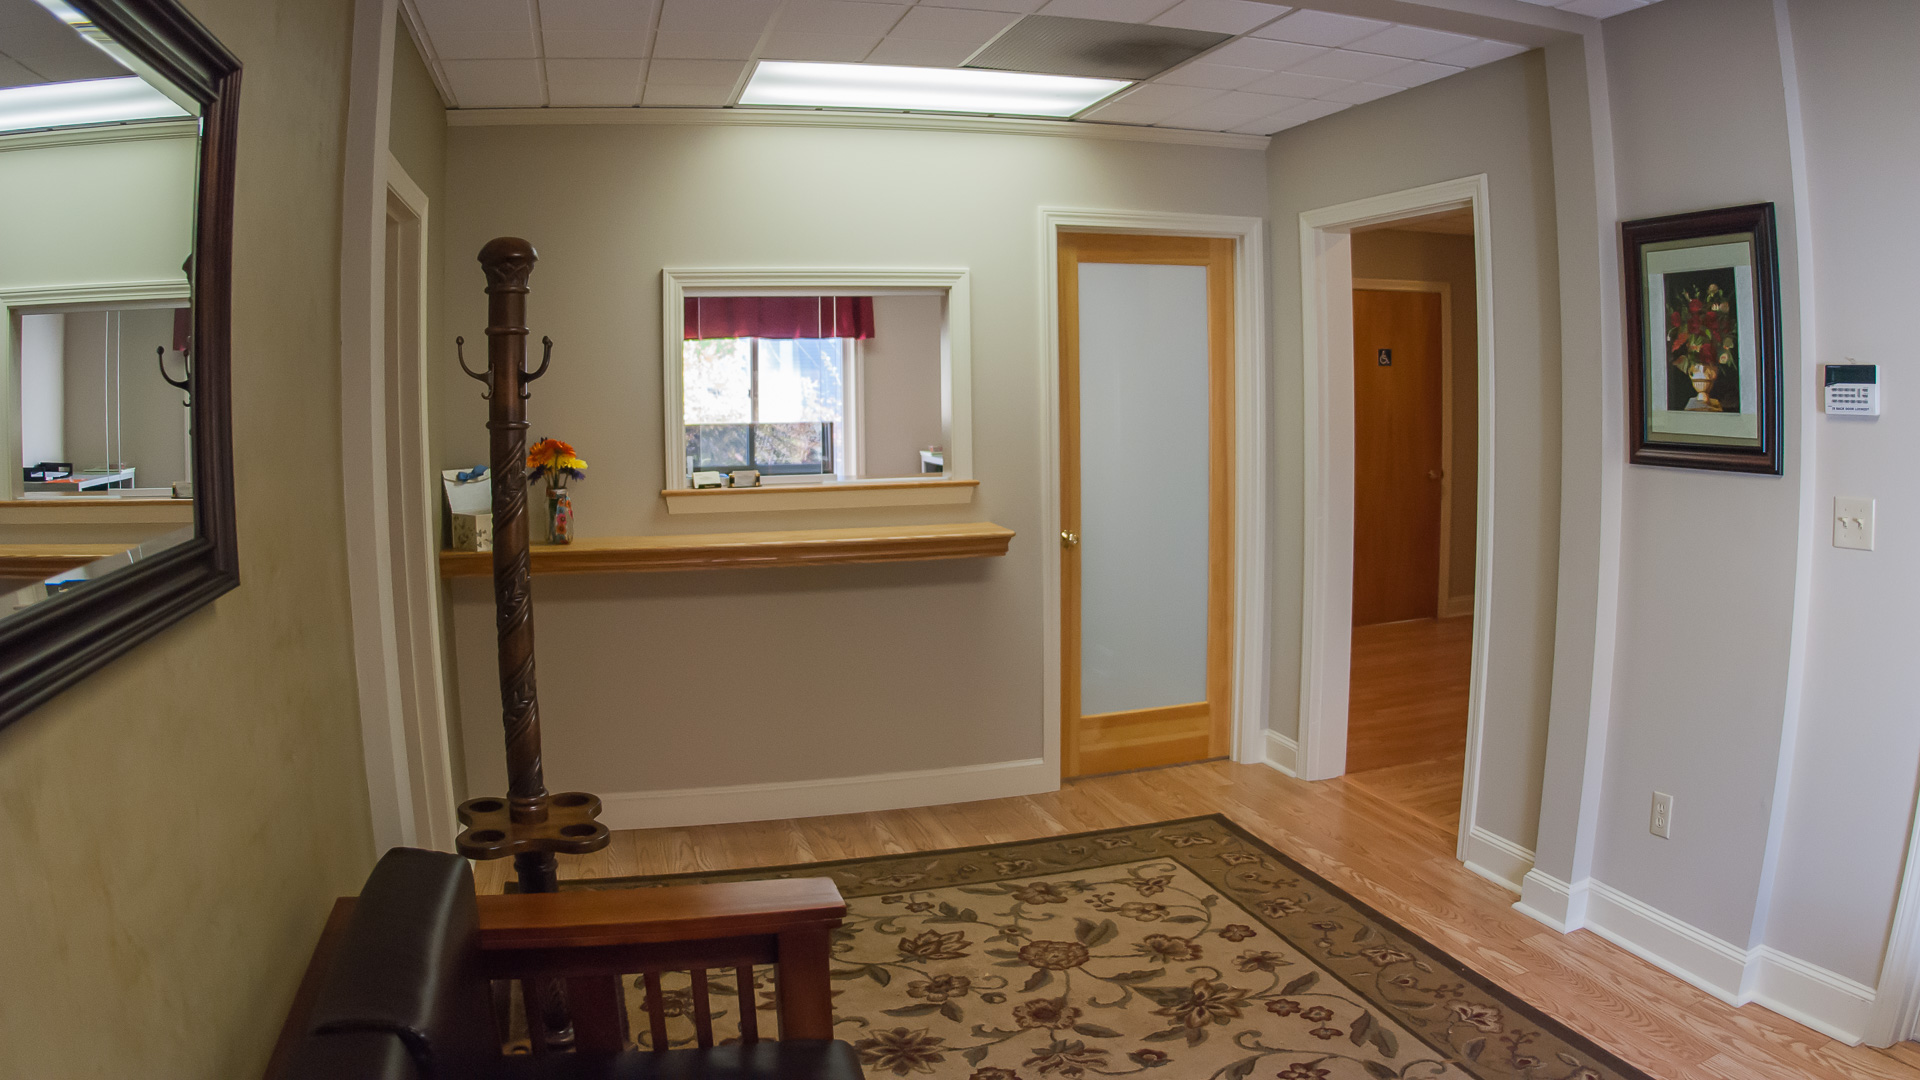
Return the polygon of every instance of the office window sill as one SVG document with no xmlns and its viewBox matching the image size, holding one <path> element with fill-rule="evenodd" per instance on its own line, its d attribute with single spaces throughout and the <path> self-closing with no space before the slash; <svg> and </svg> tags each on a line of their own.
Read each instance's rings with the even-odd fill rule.
<svg viewBox="0 0 1920 1080">
<path fill-rule="evenodd" d="M 843 481 L 810 484 L 778 484 L 752 488 L 668 489 L 661 491 L 671 514 L 686 514 L 965 504 L 972 501 L 979 481 L 956 479 Z"/>
<path fill-rule="evenodd" d="M 975 523 L 681 535 L 583 538 L 569 545 L 530 545 L 531 570 L 534 575 L 695 570 L 734 567 L 774 567 L 993 557 L 1005 555 L 1014 531 L 991 523 Z M 491 576 L 492 552 L 441 551 L 440 562 L 443 577 Z"/>
</svg>

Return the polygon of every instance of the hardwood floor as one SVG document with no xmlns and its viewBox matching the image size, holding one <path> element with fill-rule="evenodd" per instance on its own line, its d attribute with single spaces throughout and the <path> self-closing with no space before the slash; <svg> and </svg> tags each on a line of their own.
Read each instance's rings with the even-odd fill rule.
<svg viewBox="0 0 1920 1080">
<path fill-rule="evenodd" d="M 1472 640 L 1472 617 L 1433 620 L 1412 620 L 1353 628 L 1347 768 L 1349 781 L 1451 833 L 1457 832 L 1465 747 Z"/>
<path fill-rule="evenodd" d="M 610 848 L 590 856 L 561 858 L 561 877 L 571 878 L 745 868 L 1003 842 L 1220 812 L 1503 986 L 1662 1080 L 1835 1080 L 1841 1078 L 1920 1080 L 1920 1056 L 1909 1047 L 1885 1052 L 1840 1044 L 1755 1005 L 1734 1009 L 1585 931 L 1562 936 L 1512 909 L 1513 895 L 1464 869 L 1453 857 L 1453 837 L 1442 825 L 1412 817 L 1351 777 L 1316 783 L 1299 782 L 1265 766 L 1214 762 L 1072 781 L 1057 793 L 890 812 L 687 828 L 616 832 Z M 475 868 L 483 891 L 498 891 L 512 870 L 502 859 Z"/>
</svg>

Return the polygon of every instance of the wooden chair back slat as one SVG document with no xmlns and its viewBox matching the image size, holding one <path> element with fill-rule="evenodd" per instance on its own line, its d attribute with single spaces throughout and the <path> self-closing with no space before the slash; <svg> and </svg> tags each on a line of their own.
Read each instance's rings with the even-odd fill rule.
<svg viewBox="0 0 1920 1080">
<path fill-rule="evenodd" d="M 743 1043 L 752 1043 L 759 1041 L 757 1006 L 757 997 L 754 986 L 754 975 L 752 966 L 738 966 L 736 970 L 737 991 L 740 1011 L 740 1038 Z"/>
<path fill-rule="evenodd" d="M 669 1044 L 662 982 L 659 972 L 646 972 L 643 976 L 646 1012 L 648 1016 L 651 1048 L 657 1051 L 667 1049 Z"/>
<path fill-rule="evenodd" d="M 714 1042 L 711 1007 L 706 969 L 702 968 L 691 971 L 691 990 L 693 1014 L 697 1045 L 702 1048 L 710 1048 Z"/>
</svg>

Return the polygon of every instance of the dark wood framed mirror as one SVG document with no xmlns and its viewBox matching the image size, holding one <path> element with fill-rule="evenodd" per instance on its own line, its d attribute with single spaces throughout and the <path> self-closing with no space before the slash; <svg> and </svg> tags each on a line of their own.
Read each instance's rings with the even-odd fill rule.
<svg viewBox="0 0 1920 1080">
<path fill-rule="evenodd" d="M 12 465 L 0 511 L 0 723 L 3 728 L 71 685 L 238 585 L 229 383 L 233 208 L 240 62 L 174 0 L 0 0 L 0 52 L 29 74 L 0 90 L 0 194 L 20 215 L 0 232 L 11 262 L 0 270 L 0 322 L 4 322 L 4 456 Z"/>
</svg>

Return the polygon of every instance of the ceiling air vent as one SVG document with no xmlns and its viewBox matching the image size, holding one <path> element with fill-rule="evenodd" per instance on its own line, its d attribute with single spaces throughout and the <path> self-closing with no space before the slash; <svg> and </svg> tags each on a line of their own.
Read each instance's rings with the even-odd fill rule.
<svg viewBox="0 0 1920 1080">
<path fill-rule="evenodd" d="M 1134 80 L 1147 79 L 1229 40 L 1232 35 L 1177 28 L 1058 16 L 1030 15 L 1016 22 L 963 65 L 970 68 Z"/>
</svg>

